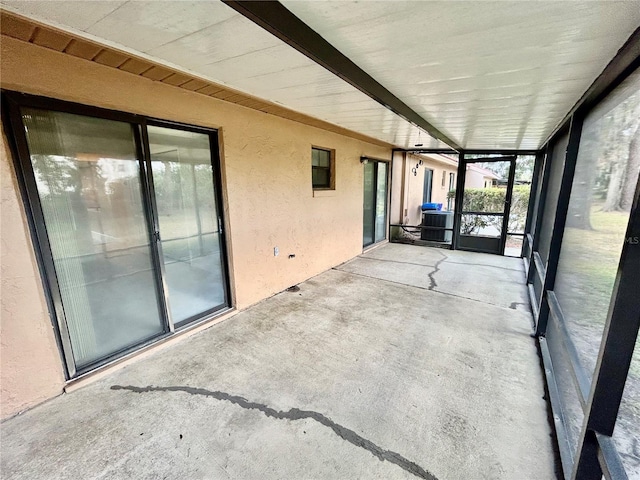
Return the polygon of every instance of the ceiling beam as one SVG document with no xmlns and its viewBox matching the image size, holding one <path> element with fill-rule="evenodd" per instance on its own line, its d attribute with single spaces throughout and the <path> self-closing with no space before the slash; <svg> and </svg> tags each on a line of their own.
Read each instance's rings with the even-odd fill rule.
<svg viewBox="0 0 640 480">
<path fill-rule="evenodd" d="M 456 150 L 462 149 L 458 144 L 431 124 L 333 46 L 315 31 L 291 12 L 278 1 L 223 1 L 227 5 L 320 65 L 339 77 L 402 118 L 427 132 L 431 136 L 443 142 Z"/>
</svg>

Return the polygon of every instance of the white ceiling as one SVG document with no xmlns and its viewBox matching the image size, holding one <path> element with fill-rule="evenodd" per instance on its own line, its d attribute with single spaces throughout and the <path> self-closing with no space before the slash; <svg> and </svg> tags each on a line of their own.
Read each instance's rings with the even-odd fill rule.
<svg viewBox="0 0 640 480">
<path fill-rule="evenodd" d="M 284 0 L 282 4 L 437 128 L 464 147 L 483 148 L 536 148 L 577 101 L 640 23 L 640 2 L 586 1 L 437 1 L 351 2 L 333 1 L 313 2 Z"/>
<path fill-rule="evenodd" d="M 573 1 L 529 2 L 517 1 L 483 2 L 284 1 L 285 6 L 437 128 L 466 148 L 537 148 L 640 24 L 639 2 L 583 2 Z M 402 147 L 411 147 L 418 142 L 418 129 L 222 3 L 211 1 L 30 1 L 1 0 L 2 7 L 40 21 L 211 80 Z M 427 147 L 445 146 L 422 132 L 420 142 Z"/>
</svg>

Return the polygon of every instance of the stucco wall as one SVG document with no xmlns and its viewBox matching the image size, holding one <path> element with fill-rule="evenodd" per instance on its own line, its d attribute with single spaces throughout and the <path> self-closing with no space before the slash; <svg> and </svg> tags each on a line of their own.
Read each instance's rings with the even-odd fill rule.
<svg viewBox="0 0 640 480">
<path fill-rule="evenodd" d="M 473 169 L 472 167 L 468 166 L 466 171 L 465 180 L 465 188 L 484 188 L 488 187 L 484 184 L 487 182 L 491 182 L 491 178 L 485 177 L 483 173 Z"/>
<path fill-rule="evenodd" d="M 0 253 L 1 263 L 0 286 L 0 379 L 1 393 L 0 414 L 3 418 L 47 399 L 61 392 L 64 382 L 61 360 L 57 347 L 46 303 L 22 204 L 16 181 L 15 173 L 6 148 L 6 139 L 3 133 L 0 149 L 0 193 L 1 197 L 0 224 Z"/>
<path fill-rule="evenodd" d="M 241 309 L 349 259 L 362 252 L 363 169 L 358 158 L 362 155 L 389 159 L 391 148 L 341 135 L 191 92 L 3 36 L 1 45 L 2 81 L 3 88 L 219 129 L 222 154 L 222 169 L 231 263 L 231 278 L 237 307 Z M 2 247 L 2 301 L 2 400 L 3 418 L 58 393 L 62 385 L 62 370 L 33 256 L 23 211 L 16 189 L 14 173 L 8 171 L 9 164 L 3 156 L 2 169 Z M 311 145 L 336 149 L 336 190 L 314 198 L 311 184 Z M 272 250 L 279 246 L 280 255 L 275 257 Z M 31 369 L 38 370 L 37 375 L 30 375 Z"/>
<path fill-rule="evenodd" d="M 447 203 L 447 193 L 449 189 L 449 173 L 456 173 L 456 167 L 443 163 L 424 155 L 419 156 L 408 154 L 406 160 L 406 166 L 403 173 L 401 170 L 402 158 L 395 159 L 394 180 L 395 187 L 393 191 L 392 208 L 399 210 L 396 197 L 402 197 L 403 201 L 401 209 L 403 216 L 403 223 L 407 225 L 420 225 L 422 217 L 421 206 L 423 202 L 424 183 L 425 173 L 427 169 L 433 170 L 432 194 L 431 199 L 432 203 L 442 203 L 445 210 Z M 404 191 L 400 193 L 400 180 L 404 175 Z M 417 168 L 416 176 L 412 172 L 420 160 L 424 163 Z M 442 176 L 445 172 L 445 186 L 442 185 Z M 396 169 L 400 171 L 400 175 L 396 175 Z"/>
</svg>

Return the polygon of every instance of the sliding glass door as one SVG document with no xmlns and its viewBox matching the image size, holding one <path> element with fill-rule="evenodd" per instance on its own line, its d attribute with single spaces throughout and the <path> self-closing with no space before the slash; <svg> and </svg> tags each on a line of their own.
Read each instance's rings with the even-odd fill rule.
<svg viewBox="0 0 640 480">
<path fill-rule="evenodd" d="M 151 245 L 144 209 L 140 163 L 137 157 L 133 128 L 127 123 L 48 111 L 25 108 L 22 113 L 33 171 L 47 231 L 60 294 L 76 367 L 80 368 L 113 353 L 164 332 L 151 260 Z"/>
<path fill-rule="evenodd" d="M 192 127 L 170 125 L 129 115 L 76 106 L 37 97 L 10 99 L 12 123 L 19 155 L 19 166 L 28 197 L 51 302 L 55 313 L 69 376 L 78 375 L 229 305 L 220 201 L 220 180 L 217 174 L 217 139 L 214 132 Z"/>
<path fill-rule="evenodd" d="M 225 303 L 224 281 L 220 240 L 219 221 L 209 135 L 201 133 L 149 125 L 148 130 L 149 144 L 165 276 L 168 287 L 170 311 L 173 324 L 180 325 L 205 312 L 214 310 Z"/>
<path fill-rule="evenodd" d="M 387 197 L 387 162 L 369 160 L 364 166 L 364 190 L 363 213 L 363 246 L 367 246 L 386 239 Z"/>
</svg>

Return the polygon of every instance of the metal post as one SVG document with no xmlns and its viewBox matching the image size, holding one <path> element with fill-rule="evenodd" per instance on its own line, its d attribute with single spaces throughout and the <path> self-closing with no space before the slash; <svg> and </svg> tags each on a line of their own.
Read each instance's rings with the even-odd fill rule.
<svg viewBox="0 0 640 480">
<path fill-rule="evenodd" d="M 532 181 L 530 188 L 530 195 L 525 226 L 524 230 L 525 234 L 530 233 L 533 220 L 537 192 L 541 179 L 540 179 L 543 169 L 545 154 L 545 150 L 541 150 L 536 154 L 535 159 Z"/>
<path fill-rule="evenodd" d="M 532 263 L 534 268 L 530 267 L 527 276 L 527 283 L 533 283 L 533 276 L 537 269 L 535 265 L 535 252 L 537 252 L 540 239 L 540 234 L 546 201 L 547 192 L 550 178 L 550 174 L 552 166 L 553 150 L 548 143 L 544 149 L 544 158 L 543 165 L 540 166 L 542 178 L 541 181 L 537 210 L 535 213 L 536 217 L 535 225 L 533 233 L 533 241 L 531 247 L 530 266 Z"/>
<path fill-rule="evenodd" d="M 465 180 L 466 180 L 466 165 L 464 152 L 461 152 L 459 156 L 458 165 L 456 189 L 455 197 L 454 214 L 453 234 L 452 245 L 452 250 L 457 250 L 459 242 L 460 230 L 462 211 Z"/>
<path fill-rule="evenodd" d="M 539 336 L 545 334 L 549 314 L 548 291 L 553 290 L 555 283 L 557 269 L 564 232 L 570 197 L 578 153 L 583 121 L 583 116 L 576 113 L 571 119 L 568 144 L 565 159 L 563 173 L 554 222 L 542 294 L 540 300 L 538 320 L 535 335 Z"/>
<path fill-rule="evenodd" d="M 514 186 L 515 180 L 515 174 L 517 157 L 510 160 L 510 168 L 508 178 L 507 190 L 506 192 L 503 213 L 503 218 L 501 235 L 500 246 L 500 254 L 503 255 L 505 250 L 509 228 L 508 227 Z"/>
<path fill-rule="evenodd" d="M 160 233 L 159 216 L 155 191 L 148 128 L 145 120 L 142 125 L 138 125 L 136 138 L 138 151 L 141 159 L 140 164 L 140 172 L 142 187 L 145 192 L 144 198 L 149 232 L 151 255 L 154 268 L 159 307 L 166 331 L 175 332 L 175 327 L 170 306 L 168 283 L 165 266 L 165 261 Z"/>
</svg>

